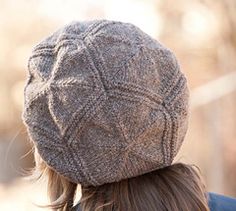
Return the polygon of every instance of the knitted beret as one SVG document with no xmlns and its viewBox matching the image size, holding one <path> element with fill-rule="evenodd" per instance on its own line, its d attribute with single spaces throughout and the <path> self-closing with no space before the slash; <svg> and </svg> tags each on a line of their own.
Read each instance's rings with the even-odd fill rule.
<svg viewBox="0 0 236 211">
<path fill-rule="evenodd" d="M 72 182 L 79 183 L 84 186 L 96 186 L 137 176 L 167 166 L 171 164 L 181 145 L 187 129 L 188 115 L 188 90 L 185 76 L 181 72 L 177 61 L 173 53 L 148 35 L 132 24 L 114 21 L 102 20 L 81 22 L 74 22 L 60 29 L 39 43 L 33 50 L 28 63 L 28 78 L 24 91 L 24 107 L 22 117 L 30 138 L 32 139 L 41 157 L 49 166 Z"/>
</svg>

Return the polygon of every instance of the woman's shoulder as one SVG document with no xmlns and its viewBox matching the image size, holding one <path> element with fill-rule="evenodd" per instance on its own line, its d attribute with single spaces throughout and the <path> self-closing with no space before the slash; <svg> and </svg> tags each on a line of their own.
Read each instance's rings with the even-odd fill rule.
<svg viewBox="0 0 236 211">
<path fill-rule="evenodd" d="M 236 211 L 236 198 L 234 198 L 218 194 L 214 193 L 209 193 L 209 196 L 208 203 L 211 211 Z"/>
<path fill-rule="evenodd" d="M 234 198 L 218 194 L 214 193 L 209 193 L 208 195 L 209 197 L 208 202 L 210 209 L 210 211 L 236 211 L 236 198 Z M 80 204 L 79 202 L 75 207 L 73 207 L 72 211 L 81 211 Z"/>
</svg>

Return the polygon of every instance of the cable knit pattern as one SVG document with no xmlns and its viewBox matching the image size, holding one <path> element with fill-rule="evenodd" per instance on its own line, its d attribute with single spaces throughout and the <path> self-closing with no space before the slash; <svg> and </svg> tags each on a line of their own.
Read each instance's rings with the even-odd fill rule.
<svg viewBox="0 0 236 211">
<path fill-rule="evenodd" d="M 132 24 L 105 20 L 74 22 L 60 29 L 38 44 L 34 49 L 28 63 L 29 74 L 24 93 L 24 110 L 22 116 L 30 137 L 34 141 L 39 153 L 48 165 L 73 182 L 87 186 L 91 185 L 96 186 L 140 175 L 170 165 L 177 153 L 182 143 L 187 129 L 188 115 L 188 90 L 186 80 L 173 53 L 148 35 Z"/>
</svg>

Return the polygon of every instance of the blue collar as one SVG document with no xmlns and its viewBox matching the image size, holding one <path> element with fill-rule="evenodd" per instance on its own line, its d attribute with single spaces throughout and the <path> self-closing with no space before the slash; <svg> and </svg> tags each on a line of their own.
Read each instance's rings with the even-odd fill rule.
<svg viewBox="0 0 236 211">
<path fill-rule="evenodd" d="M 229 197 L 214 193 L 209 193 L 209 198 L 208 203 L 211 211 L 236 211 L 236 199 L 234 198 Z"/>
</svg>

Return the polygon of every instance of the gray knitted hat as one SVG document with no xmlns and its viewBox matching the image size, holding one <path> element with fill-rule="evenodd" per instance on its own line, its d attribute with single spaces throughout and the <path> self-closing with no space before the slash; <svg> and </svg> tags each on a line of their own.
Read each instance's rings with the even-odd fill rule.
<svg viewBox="0 0 236 211">
<path fill-rule="evenodd" d="M 24 91 L 25 99 L 24 104 L 23 119 L 29 134 L 42 158 L 48 165 L 71 181 L 86 186 L 92 185 L 96 186 L 136 176 L 167 166 L 171 164 L 181 145 L 187 129 L 188 109 L 188 90 L 185 77 L 181 72 L 176 59 L 172 52 L 132 24 L 113 21 L 99 20 L 100 21 L 74 22 L 59 30 L 41 42 L 34 48 L 28 64 L 29 76 Z"/>
</svg>

